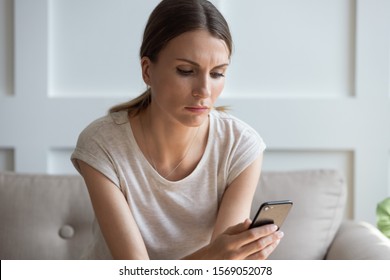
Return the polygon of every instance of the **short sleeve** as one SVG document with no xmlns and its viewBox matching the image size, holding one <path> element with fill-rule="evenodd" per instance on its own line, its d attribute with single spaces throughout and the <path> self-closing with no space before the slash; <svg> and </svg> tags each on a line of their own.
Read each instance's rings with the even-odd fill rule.
<svg viewBox="0 0 390 280">
<path fill-rule="evenodd" d="M 75 168 L 80 172 L 80 168 L 77 160 L 83 161 L 101 173 L 105 176 L 117 186 L 119 187 L 119 180 L 112 155 L 111 155 L 109 146 L 105 138 L 105 134 L 101 131 L 105 130 L 104 126 L 106 125 L 104 121 L 98 120 L 93 123 L 83 130 L 78 139 L 76 147 L 74 151 L 71 156 L 71 160 Z"/>
<path fill-rule="evenodd" d="M 242 172 L 262 154 L 265 150 L 266 146 L 263 140 L 260 136 L 255 130 L 248 126 L 244 131 L 239 132 L 239 135 L 235 135 L 237 138 L 231 157 L 227 181 L 228 185 L 230 185 L 234 179 L 238 177 L 241 172 Z"/>
</svg>

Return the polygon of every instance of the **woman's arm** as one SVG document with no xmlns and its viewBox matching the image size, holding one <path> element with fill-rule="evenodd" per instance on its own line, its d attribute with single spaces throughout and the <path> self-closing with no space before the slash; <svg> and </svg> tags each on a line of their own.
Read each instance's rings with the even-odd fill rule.
<svg viewBox="0 0 390 280">
<path fill-rule="evenodd" d="M 262 164 L 263 155 L 261 154 L 255 161 L 242 172 L 240 174 L 227 188 L 223 196 L 219 210 L 213 234 L 212 239 L 213 240 L 230 226 L 240 223 L 249 217 L 253 198 L 259 180 Z"/>
<path fill-rule="evenodd" d="M 102 174 L 87 164 L 82 161 L 78 160 L 82 175 L 86 183 L 92 203 L 93 208 L 103 235 L 112 255 L 113 259 L 149 259 L 148 254 L 142 236 L 130 210 L 125 198 L 119 189 L 107 178 Z"/>
<path fill-rule="evenodd" d="M 276 232 L 277 228 L 275 225 L 268 225 L 256 228 L 248 229 L 251 223 L 248 217 L 250 213 L 251 205 L 258 182 L 262 164 L 262 154 L 238 176 L 225 191 L 218 214 L 214 230 L 210 244 L 202 248 L 191 255 L 184 258 L 187 259 L 266 259 L 274 250 L 283 236 L 283 232 Z"/>
</svg>

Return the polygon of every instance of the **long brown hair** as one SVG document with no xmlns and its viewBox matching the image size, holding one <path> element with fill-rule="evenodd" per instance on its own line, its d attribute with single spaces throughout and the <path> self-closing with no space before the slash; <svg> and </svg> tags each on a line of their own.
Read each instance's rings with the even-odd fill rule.
<svg viewBox="0 0 390 280">
<path fill-rule="evenodd" d="M 156 7 L 151 14 L 149 18 L 144 31 L 142 44 L 140 48 L 140 57 L 147 57 L 153 62 L 157 61 L 160 51 L 166 46 L 169 41 L 183 33 L 199 29 L 207 30 L 212 36 L 224 40 L 231 56 L 233 47 L 232 39 L 228 24 L 223 16 L 213 4 L 206 0 L 162 0 Z M 128 102 L 114 106 L 109 112 L 115 112 L 125 110 L 129 112 L 130 116 L 135 116 L 147 108 L 151 101 L 151 91 L 149 87 L 144 93 Z"/>
</svg>

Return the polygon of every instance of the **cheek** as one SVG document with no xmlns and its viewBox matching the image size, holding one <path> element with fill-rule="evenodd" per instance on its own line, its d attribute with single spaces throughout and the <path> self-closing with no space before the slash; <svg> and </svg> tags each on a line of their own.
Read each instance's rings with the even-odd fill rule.
<svg viewBox="0 0 390 280">
<path fill-rule="evenodd" d="M 163 71 L 161 70 L 156 77 L 156 79 L 154 79 L 153 84 L 155 86 L 156 90 L 158 90 L 165 93 L 169 92 L 174 94 L 174 92 L 183 90 L 184 89 L 190 87 L 190 84 L 188 79 L 179 78 L 175 71 L 171 70 L 171 71 L 167 70 Z"/>
<path fill-rule="evenodd" d="M 172 80 L 173 81 L 165 80 L 152 88 L 153 96 L 158 102 L 160 104 L 164 106 L 165 107 L 174 107 L 178 104 L 182 103 L 184 98 L 185 98 L 185 94 L 182 93 L 185 92 L 183 85 L 182 85 L 176 81 Z"/>
<path fill-rule="evenodd" d="M 225 85 L 225 81 L 223 80 L 224 81 L 219 81 L 214 84 L 213 87 L 212 94 L 212 98 L 215 99 L 219 97 L 221 95 Z"/>
<path fill-rule="evenodd" d="M 159 72 L 157 76 L 156 74 L 150 85 L 151 88 L 155 98 L 162 99 L 166 99 L 171 97 L 173 89 L 177 88 L 177 85 L 173 79 L 168 75 L 167 75 L 163 72 Z"/>
</svg>

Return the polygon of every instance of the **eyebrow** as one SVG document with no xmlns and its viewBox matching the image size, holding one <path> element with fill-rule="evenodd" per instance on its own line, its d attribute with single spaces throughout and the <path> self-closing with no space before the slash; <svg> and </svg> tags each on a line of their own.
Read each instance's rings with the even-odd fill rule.
<svg viewBox="0 0 390 280">
<path fill-rule="evenodd" d="M 201 66 L 197 63 L 191 60 L 183 58 L 178 58 L 175 60 L 177 60 L 189 63 L 198 67 L 199 67 Z M 214 67 L 212 68 L 221 68 L 227 66 L 229 66 L 229 63 L 225 63 Z"/>
</svg>

